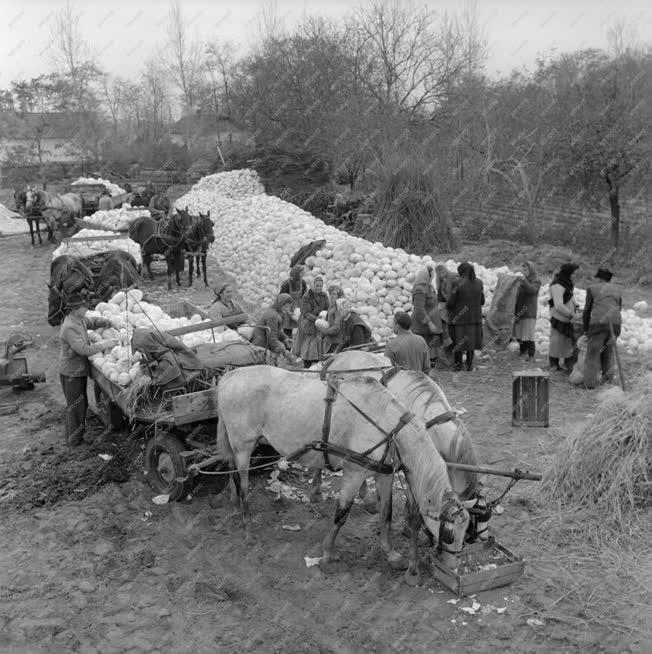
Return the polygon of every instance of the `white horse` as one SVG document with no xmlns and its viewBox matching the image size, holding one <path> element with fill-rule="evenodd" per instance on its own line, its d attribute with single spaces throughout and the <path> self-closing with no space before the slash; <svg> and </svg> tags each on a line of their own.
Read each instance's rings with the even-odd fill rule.
<svg viewBox="0 0 652 654">
<path fill-rule="evenodd" d="M 408 484 L 409 518 L 412 536 L 406 580 L 412 585 L 420 582 L 417 564 L 417 535 L 422 523 L 438 540 L 444 562 L 452 568 L 457 567 L 469 520 L 468 513 L 451 488 L 445 464 L 426 432 L 423 421 L 411 414 L 378 381 L 371 378 L 350 375 L 340 381 L 332 406 L 329 443 L 357 453 L 365 453 L 373 462 L 382 462 L 386 451 L 386 462 L 393 466 L 402 464 Z M 230 454 L 235 470 L 233 480 L 248 541 L 253 537 L 248 501 L 248 464 L 257 442 L 263 437 L 283 456 L 287 457 L 297 452 L 308 443 L 321 440 L 327 383 L 310 374 L 289 371 L 268 366 L 253 366 L 234 370 L 223 376 L 219 383 L 217 449 Z M 329 455 L 330 464 L 344 473 L 338 498 L 334 526 L 322 541 L 322 564 L 331 561 L 335 537 L 346 520 L 357 491 L 371 471 L 348 458 L 341 452 Z M 393 548 L 391 540 L 391 514 L 393 475 L 376 472 L 375 477 L 380 509 L 381 545 L 392 567 L 405 568 L 401 555 Z M 324 467 L 325 463 L 323 452 L 308 450 L 297 459 L 310 467 Z M 383 440 L 393 433 L 392 446 L 387 451 Z"/>
<path fill-rule="evenodd" d="M 82 209 L 83 205 L 81 195 L 74 193 L 68 193 L 60 195 L 54 195 L 42 190 L 29 188 L 26 193 L 26 209 L 29 214 L 34 209 L 39 209 L 46 222 L 49 231 L 53 231 L 57 225 L 64 226 L 71 218 L 74 225 L 74 218 L 80 219 L 82 214 Z"/>
<path fill-rule="evenodd" d="M 400 370 L 386 379 L 386 387 L 400 403 L 426 423 L 427 431 L 435 447 L 446 462 L 478 465 L 475 450 L 468 431 L 464 423 L 455 413 L 440 387 L 428 376 L 423 373 L 410 370 Z M 488 539 L 488 525 L 489 515 L 485 509 L 486 503 L 483 487 L 477 473 L 452 468 L 448 468 L 448 474 L 451 486 L 461 500 L 466 501 L 476 497 L 479 511 L 473 529 L 473 536 L 483 540 Z M 382 355 L 351 350 L 337 355 L 327 364 L 327 371 L 329 375 L 347 371 L 366 370 L 364 374 L 381 380 L 391 362 Z M 321 470 L 317 470 L 313 477 L 313 495 L 317 500 L 321 483 Z M 361 495 L 366 494 L 366 485 L 362 487 Z M 378 372 L 374 372 L 372 368 L 378 368 Z"/>
</svg>

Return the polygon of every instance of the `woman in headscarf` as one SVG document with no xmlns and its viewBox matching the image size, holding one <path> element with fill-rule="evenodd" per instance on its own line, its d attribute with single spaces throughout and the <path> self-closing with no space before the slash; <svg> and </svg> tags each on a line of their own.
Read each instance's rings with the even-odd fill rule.
<svg viewBox="0 0 652 654">
<path fill-rule="evenodd" d="M 474 350 L 482 350 L 482 307 L 485 301 L 482 281 L 476 278 L 474 266 L 465 261 L 458 266 L 459 279 L 454 287 L 446 304 L 449 314 L 451 334 L 455 363 L 455 370 L 462 370 L 463 354 L 466 351 L 466 365 L 468 372 L 473 369 Z"/>
<path fill-rule="evenodd" d="M 313 288 L 308 290 L 301 299 L 301 313 L 298 342 L 294 345 L 294 354 L 299 356 L 304 361 L 304 368 L 308 368 L 322 358 L 321 345 L 321 337 L 315 325 L 315 321 L 319 318 L 320 312 L 329 310 L 329 298 L 323 291 L 323 277 L 315 277 L 313 284 Z"/>
<path fill-rule="evenodd" d="M 285 345 L 288 340 L 282 328 L 282 321 L 284 316 L 293 311 L 293 302 L 292 297 L 288 294 L 279 294 L 276 299 L 273 305 L 265 310 L 260 319 L 255 325 L 251 342 L 252 344 L 269 350 L 284 357 L 290 362 L 294 363 L 295 359 Z"/>
<path fill-rule="evenodd" d="M 565 369 L 570 372 L 575 362 L 577 355 L 575 334 L 572 322 L 578 307 L 574 297 L 574 285 L 572 277 L 579 265 L 571 263 L 566 263 L 561 266 L 560 270 L 554 277 L 550 286 L 550 301 L 549 299 L 551 329 L 549 351 L 549 362 L 552 370 L 563 370 L 560 366 L 560 359 L 564 359 Z"/>
<path fill-rule="evenodd" d="M 332 351 L 336 350 L 341 342 L 342 316 L 337 304 L 338 299 L 343 298 L 344 294 L 342 288 L 337 285 L 332 285 L 328 287 L 329 295 L 329 301 L 330 305 L 328 310 L 327 317 L 328 327 L 320 328 L 319 324 L 315 323 L 322 336 L 322 355 L 325 355 Z"/>
<path fill-rule="evenodd" d="M 216 286 L 214 290 L 215 298 L 213 302 L 208 308 L 206 312 L 208 318 L 212 320 L 218 320 L 245 313 L 240 306 L 234 299 L 234 288 L 229 282 Z M 229 328 L 234 329 L 246 323 L 246 319 L 235 323 L 228 324 Z"/>
<path fill-rule="evenodd" d="M 308 290 L 306 282 L 302 279 L 304 271 L 303 265 L 296 265 L 291 269 L 289 278 L 281 286 L 280 293 L 290 294 L 294 304 L 293 309 L 299 308 L 303 296 Z M 293 330 L 299 326 L 292 316 L 293 311 L 283 318 L 283 328 L 284 332 L 288 338 L 292 338 Z"/>
<path fill-rule="evenodd" d="M 350 347 L 354 347 L 371 342 L 371 329 L 358 313 L 354 310 L 349 300 L 343 297 L 337 300 L 337 305 L 341 318 L 341 341 L 335 351 L 339 352 Z"/>
<path fill-rule="evenodd" d="M 534 361 L 535 355 L 535 332 L 538 304 L 538 296 L 541 285 L 541 281 L 537 277 L 532 261 L 527 261 L 522 265 L 524 277 L 520 279 L 515 308 L 514 336 L 519 343 L 521 356 L 527 353 L 529 361 Z"/>
<path fill-rule="evenodd" d="M 412 292 L 412 311 L 411 318 L 412 324 L 411 331 L 423 338 L 428 346 L 431 361 L 442 356 L 442 340 L 443 328 L 440 313 L 438 309 L 437 295 L 434 290 L 432 284 L 434 273 L 434 266 L 430 264 L 420 269 L 415 277 Z"/>
</svg>

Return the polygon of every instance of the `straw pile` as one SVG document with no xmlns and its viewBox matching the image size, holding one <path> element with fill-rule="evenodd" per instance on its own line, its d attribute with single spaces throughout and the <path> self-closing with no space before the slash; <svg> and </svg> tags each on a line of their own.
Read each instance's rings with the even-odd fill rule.
<svg viewBox="0 0 652 654">
<path fill-rule="evenodd" d="M 611 389 L 598 395 L 599 406 L 589 422 L 582 425 L 567 438 L 556 453 L 537 493 L 547 506 L 559 508 L 568 527 L 579 520 L 584 522 L 582 529 L 590 537 L 591 523 L 598 529 L 594 535 L 604 538 L 616 531 L 619 535 L 634 534 L 641 526 L 636 518 L 650 515 L 648 510 L 652 503 L 652 373 L 648 373 L 637 381 L 630 392 L 624 393 L 618 389 Z"/>
</svg>

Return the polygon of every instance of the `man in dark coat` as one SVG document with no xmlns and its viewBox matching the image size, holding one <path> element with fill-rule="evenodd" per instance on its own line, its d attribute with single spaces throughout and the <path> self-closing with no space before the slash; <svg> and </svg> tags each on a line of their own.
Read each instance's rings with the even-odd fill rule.
<svg viewBox="0 0 652 654">
<path fill-rule="evenodd" d="M 170 211 L 170 203 L 169 199 L 165 193 L 156 193 L 151 199 L 149 203 L 149 210 L 152 218 L 159 220 L 169 215 Z"/>
<path fill-rule="evenodd" d="M 455 370 L 462 370 L 463 353 L 466 352 L 466 366 L 468 371 L 473 370 L 473 363 L 474 351 L 482 349 L 482 307 L 485 301 L 482 281 L 477 279 L 472 264 L 465 262 L 458 266 L 459 279 L 446 304 L 449 314 L 450 335 L 453 342 L 453 349 L 455 360 Z"/>
<path fill-rule="evenodd" d="M 599 281 L 587 288 L 585 307 L 583 313 L 583 321 L 584 335 L 588 337 L 588 342 L 585 360 L 584 383 L 589 388 L 595 388 L 600 384 L 601 378 L 608 382 L 612 381 L 614 370 L 614 354 L 615 340 L 621 333 L 622 294 L 611 282 L 612 274 L 609 270 L 600 268 L 595 276 Z M 611 333 L 615 334 L 612 339 Z"/>
</svg>

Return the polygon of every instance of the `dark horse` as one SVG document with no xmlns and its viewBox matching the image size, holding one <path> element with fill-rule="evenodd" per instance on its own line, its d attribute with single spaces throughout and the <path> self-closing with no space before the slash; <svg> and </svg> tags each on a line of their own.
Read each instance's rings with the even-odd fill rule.
<svg viewBox="0 0 652 654">
<path fill-rule="evenodd" d="M 186 206 L 186 210 L 178 210 L 176 214 L 157 221 L 149 217 L 144 216 L 135 220 L 129 227 L 129 237 L 140 244 L 144 264 L 151 279 L 153 279 L 151 268 L 152 255 L 159 254 L 165 256 L 167 267 L 168 290 L 172 290 L 172 274 L 176 276 L 177 287 L 181 286 L 180 274 L 184 269 L 184 256 L 185 242 L 191 228 L 192 219 Z"/>
<path fill-rule="evenodd" d="M 35 240 L 34 236 L 36 232 L 40 246 L 43 242 L 42 241 L 40 229 L 40 223 L 43 219 L 46 225 L 48 234 L 48 242 L 54 241 L 54 231 L 52 222 L 43 216 L 39 208 L 31 208 L 29 211 L 26 207 L 27 199 L 27 192 L 23 190 L 16 190 L 14 193 L 14 200 L 16 209 L 20 214 L 24 216 L 28 223 L 32 246 L 35 246 Z M 36 225 L 36 231 L 33 229 Z"/>
<path fill-rule="evenodd" d="M 202 270 L 205 286 L 208 287 L 206 261 L 209 244 L 215 241 L 213 223 L 210 217 L 210 211 L 205 215 L 199 212 L 199 216 L 192 216 L 192 223 L 186 241 L 186 251 L 185 253 L 189 263 L 189 281 L 188 286 L 192 287 L 193 271 L 193 259 L 196 259 L 197 274 L 197 278 L 200 279 Z"/>
<path fill-rule="evenodd" d="M 91 306 L 100 301 L 107 301 L 116 291 L 134 286 L 139 278 L 136 261 L 129 253 L 119 250 L 80 258 L 65 255 L 55 258 L 51 264 L 48 303 L 48 323 L 53 326 L 59 325 L 63 321 L 66 299 L 73 293 L 79 293 L 87 297 Z M 98 271 L 94 277 L 94 271 Z"/>
</svg>

